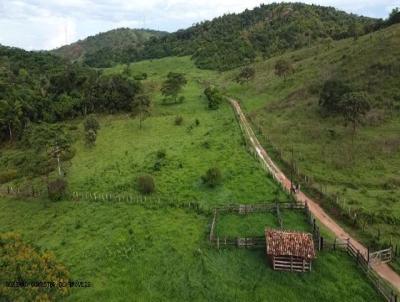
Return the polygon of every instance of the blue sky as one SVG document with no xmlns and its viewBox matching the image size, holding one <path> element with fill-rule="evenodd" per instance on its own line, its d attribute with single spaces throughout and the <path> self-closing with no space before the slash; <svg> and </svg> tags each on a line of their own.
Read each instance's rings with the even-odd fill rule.
<svg viewBox="0 0 400 302">
<path fill-rule="evenodd" d="M 194 23 L 208 19 L 227 13 L 240 12 L 247 8 L 250 9 L 262 3 L 270 3 L 275 1 L 239 0 L 139 0 L 66 0 L 55 1 L 49 0 L 0 0 L 0 44 L 19 47 L 29 50 L 52 49 L 97 33 L 120 27 L 143 28 L 149 28 L 159 30 L 172 31 L 190 26 Z M 348 12 L 374 17 L 386 18 L 391 10 L 396 7 L 400 7 L 400 0 L 305 0 L 303 2 L 335 7 Z"/>
</svg>

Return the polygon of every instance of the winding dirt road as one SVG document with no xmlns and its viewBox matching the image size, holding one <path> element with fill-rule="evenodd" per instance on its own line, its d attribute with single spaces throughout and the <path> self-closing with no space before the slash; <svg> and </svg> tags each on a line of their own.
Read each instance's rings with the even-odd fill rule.
<svg viewBox="0 0 400 302">
<path fill-rule="evenodd" d="M 275 179 L 280 182 L 283 188 L 290 192 L 291 184 L 290 180 L 286 176 L 275 164 L 259 142 L 250 125 L 242 111 L 240 105 L 236 100 L 231 99 L 229 100 L 235 111 L 239 119 L 239 121 L 243 130 L 248 137 L 256 151 L 259 158 L 266 166 Z M 342 240 L 351 240 L 351 242 L 365 257 L 367 254 L 367 248 L 348 233 L 329 216 L 315 201 L 304 194 L 303 192 L 299 191 L 294 197 L 298 202 L 307 203 L 310 210 L 317 220 L 332 232 L 338 238 Z M 377 263 L 371 267 L 384 279 L 400 292 L 400 277 L 389 265 L 382 263 Z"/>
</svg>

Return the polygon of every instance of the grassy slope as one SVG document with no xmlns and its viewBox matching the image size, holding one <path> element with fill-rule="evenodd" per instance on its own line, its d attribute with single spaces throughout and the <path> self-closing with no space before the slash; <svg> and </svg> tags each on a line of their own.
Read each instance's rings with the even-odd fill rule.
<svg viewBox="0 0 400 302">
<path fill-rule="evenodd" d="M 339 118 L 322 118 L 318 111 L 318 97 L 309 92 L 310 88 L 333 75 L 341 77 L 356 89 L 367 90 L 374 97 L 377 104 L 397 99 L 398 105 L 400 93 L 398 65 L 400 54 L 400 26 L 396 25 L 385 30 L 363 37 L 356 41 L 351 39 L 335 42 L 329 47 L 325 45 L 301 50 L 281 56 L 294 62 L 295 73 L 286 80 L 274 76 L 274 64 L 277 58 L 255 64 L 256 78 L 248 84 L 241 85 L 230 83 L 237 71 L 226 73 L 220 82 L 229 93 L 242 99 L 244 107 L 256 125 L 261 126 L 273 146 L 282 150 L 284 159 L 289 162 L 291 158 L 291 148 L 293 147 L 295 161 L 301 172 L 311 177 L 317 182 L 327 187 L 328 194 L 339 194 L 344 202 L 344 207 L 391 217 L 398 220 L 400 216 L 400 180 L 399 175 L 400 151 L 400 120 L 398 112 L 384 118 L 383 109 L 374 109 L 368 117 L 366 123 L 357 134 L 354 151 L 351 150 L 351 135 Z M 400 234 L 397 230 L 398 226 L 390 224 L 388 220 L 377 218 L 372 222 L 368 220 L 364 231 L 358 234 L 368 242 L 378 240 L 386 245 L 391 241 L 400 245 Z M 386 73 L 381 69 L 373 69 L 376 65 L 398 68 Z M 380 239 L 376 238 L 379 230 L 381 234 Z M 335 137 L 329 136 L 333 130 Z M 351 159 L 352 152 L 355 159 Z"/>
<path fill-rule="evenodd" d="M 89 289 L 76 289 L 67 300 L 125 301 L 128 297 L 140 301 L 188 300 L 203 301 L 368 301 L 380 299 L 348 256 L 340 253 L 321 253 L 316 261 L 311 274 L 296 274 L 273 272 L 265 262 L 263 252 L 232 249 L 218 252 L 208 247 L 206 239 L 210 217 L 173 209 L 146 210 L 134 205 L 63 201 L 56 204 L 42 201 L 22 201 L 1 199 L 0 204 L 0 231 L 19 231 L 25 240 L 55 252 L 56 256 L 69 267 L 73 278 L 91 281 L 94 286 Z M 228 106 L 224 105 L 216 113 L 205 110 L 205 100 L 200 96 L 205 79 L 211 81 L 217 74 L 196 70 L 188 58 L 172 58 L 135 64 L 133 70 L 149 72 L 148 88 L 156 88 L 160 79 L 170 70 L 187 72 L 190 84 L 185 88 L 186 103 L 175 106 L 159 106 L 160 96 L 154 92 L 155 105 L 152 117 L 146 120 L 143 129 L 139 131 L 137 121 L 121 116 L 101 117 L 101 127 L 96 148 L 85 149 L 82 134 L 76 143 L 77 153 L 68 172 L 71 190 L 135 192 L 134 181 L 136 175 L 149 171 L 155 160 L 154 151 L 162 148 L 167 150 L 166 166 L 154 173 L 157 184 L 157 196 L 176 199 L 196 198 L 211 206 L 216 203 L 233 202 L 253 202 L 271 200 L 277 187 L 266 176 L 241 144 L 240 131 Z M 265 225 L 275 226 L 270 215 L 257 215 L 244 220 L 228 217 L 221 227 L 228 231 L 237 230 L 261 233 Z M 214 190 L 203 188 L 198 178 L 209 166 L 215 164 L 221 167 L 224 177 L 224 184 Z M 282 212 L 285 226 L 291 229 L 308 229 L 301 214 Z M 175 114 L 183 115 L 184 126 L 173 126 Z M 197 117 L 201 125 L 188 132 L 187 126 Z M 205 140 L 210 141 L 210 149 L 206 149 L 200 144 Z M 118 67 L 108 72 L 118 72 Z M 182 168 L 176 168 L 182 162 Z"/>
<path fill-rule="evenodd" d="M 147 173 L 154 175 L 157 188 L 155 196 L 163 199 L 198 200 L 209 203 L 234 202 L 258 202 L 271 199 L 274 191 L 278 188 L 263 172 L 242 145 L 241 133 L 230 107 L 226 104 L 217 111 L 206 110 L 206 102 L 202 94 L 202 85 L 195 79 L 213 77 L 213 73 L 197 71 L 188 57 L 180 60 L 166 59 L 159 61 L 138 63 L 133 66 L 134 72 L 150 71 L 147 86 L 153 89 L 157 87 L 160 80 L 164 78 L 169 69 L 187 73 L 189 82 L 184 91 L 186 101 L 181 105 L 160 106 L 161 96 L 155 91 L 152 116 L 144 121 L 143 128 L 139 129 L 138 121 L 125 116 L 113 117 L 108 116 L 101 119 L 101 127 L 95 149 L 87 149 L 81 140 L 76 144 L 77 154 L 72 161 L 72 166 L 68 174 L 71 190 L 82 191 L 113 192 L 123 192 L 136 193 L 135 180 L 140 174 Z M 200 177 L 211 166 L 219 166 L 223 175 L 223 185 L 211 190 L 203 186 Z M 166 157 L 159 172 L 152 170 L 157 159 L 156 152 L 161 149 L 166 150 Z M 183 116 L 183 124 L 177 127 L 173 121 L 177 115 Z M 200 125 L 189 129 L 194 123 L 196 118 L 200 121 Z M 118 67 L 108 72 L 120 72 Z"/>
</svg>

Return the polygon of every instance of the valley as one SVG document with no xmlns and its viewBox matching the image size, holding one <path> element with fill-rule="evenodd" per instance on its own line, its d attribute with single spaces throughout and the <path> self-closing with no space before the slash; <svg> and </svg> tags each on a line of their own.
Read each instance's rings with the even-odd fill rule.
<svg viewBox="0 0 400 302">
<path fill-rule="evenodd" d="M 395 24 L 396 12 L 385 21 L 343 13 L 334 9 L 302 4 L 271 4 L 238 14 L 229 14 L 171 34 L 160 31 L 120 29 L 100 34 L 50 52 L 30 52 L 0 45 L 0 245 L 0 258 L 7 274 L 0 274 L 0 300 L 87 301 L 383 301 L 396 302 L 399 296 L 400 250 L 400 24 Z M 272 265 L 265 233 L 268 229 L 312 233 L 316 255 L 310 272 L 279 272 Z M 90 282 L 87 288 L 13 288 L 3 285 L 15 280 L 38 280 L 45 274 L 55 280 L 66 274 L 69 280 Z M 371 252 L 389 249 L 391 260 L 387 263 L 370 261 Z M 262 246 L 253 247 L 240 244 L 253 237 L 263 241 Z M 216 209 L 235 209 L 218 216 Z M 271 209 L 251 212 L 257 206 Z M 49 265 L 53 256 L 58 265 Z"/>
</svg>

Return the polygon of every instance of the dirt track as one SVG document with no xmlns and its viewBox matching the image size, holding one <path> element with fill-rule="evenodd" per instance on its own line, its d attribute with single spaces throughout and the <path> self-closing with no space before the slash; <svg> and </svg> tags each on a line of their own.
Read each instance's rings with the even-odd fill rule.
<svg viewBox="0 0 400 302">
<path fill-rule="evenodd" d="M 231 104 L 239 117 L 239 121 L 245 132 L 248 136 L 260 159 L 264 162 L 268 169 L 287 191 L 290 191 L 291 186 L 291 182 L 279 168 L 275 164 L 261 145 L 242 111 L 238 102 L 234 100 L 230 99 Z M 338 238 L 342 240 L 346 240 L 350 239 L 352 243 L 362 254 L 367 255 L 367 248 L 348 233 L 339 225 L 320 207 L 318 203 L 313 200 L 300 191 L 295 196 L 295 198 L 298 202 L 307 203 L 310 210 L 317 220 L 332 232 Z M 400 277 L 388 264 L 378 263 L 372 267 L 378 274 L 400 292 Z"/>
</svg>

